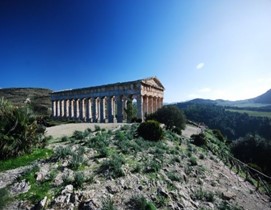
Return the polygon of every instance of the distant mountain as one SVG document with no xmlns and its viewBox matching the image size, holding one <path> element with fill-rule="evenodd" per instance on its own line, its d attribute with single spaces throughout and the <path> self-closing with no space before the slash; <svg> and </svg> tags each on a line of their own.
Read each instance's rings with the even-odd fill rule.
<svg viewBox="0 0 271 210">
<path fill-rule="evenodd" d="M 269 90 L 263 94 L 257 97 L 250 99 L 248 100 L 255 103 L 268 104 L 270 105 L 271 103 L 271 89 Z"/>
<path fill-rule="evenodd" d="M 0 89 L 0 98 L 3 98 L 2 97 L 6 99 L 16 106 L 20 106 L 24 104 L 25 104 L 26 101 L 30 101 L 33 106 L 35 112 L 39 114 L 49 114 L 49 110 L 51 106 L 50 95 L 51 91 L 53 90 L 42 88 L 2 88 L 4 89 Z"/>
<path fill-rule="evenodd" d="M 184 102 L 178 103 L 176 104 L 181 104 L 181 107 L 185 108 L 185 107 L 190 105 L 193 104 L 215 105 L 221 106 L 240 107 L 264 107 L 270 107 L 271 105 L 271 89 L 265 93 L 261 95 L 254 98 L 243 100 L 232 101 L 219 99 L 215 100 L 207 99 L 203 99 L 199 98 Z"/>
</svg>

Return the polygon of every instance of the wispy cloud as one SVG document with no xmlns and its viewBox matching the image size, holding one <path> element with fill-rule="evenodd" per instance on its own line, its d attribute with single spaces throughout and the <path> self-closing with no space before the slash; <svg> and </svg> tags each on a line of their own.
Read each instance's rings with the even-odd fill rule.
<svg viewBox="0 0 271 210">
<path fill-rule="evenodd" d="M 200 70 L 201 69 L 205 66 L 205 63 L 201 62 L 203 63 L 200 63 L 196 65 L 196 69 Z"/>
<path fill-rule="evenodd" d="M 206 87 L 206 88 L 199 89 L 198 92 L 203 93 L 207 93 L 212 91 L 211 88 Z"/>
</svg>

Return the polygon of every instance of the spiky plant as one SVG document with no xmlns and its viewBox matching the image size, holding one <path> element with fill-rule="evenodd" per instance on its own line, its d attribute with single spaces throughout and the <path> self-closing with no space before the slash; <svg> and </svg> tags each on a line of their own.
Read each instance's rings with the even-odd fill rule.
<svg viewBox="0 0 271 210">
<path fill-rule="evenodd" d="M 31 152 L 33 148 L 45 146 L 45 142 L 44 133 L 45 129 L 41 126 L 37 124 L 35 117 L 31 114 L 31 110 L 27 106 L 23 107 L 15 107 L 7 101 L 2 98 L 0 101 L 0 159 L 6 159 L 12 157 L 18 156 L 23 154 Z"/>
</svg>

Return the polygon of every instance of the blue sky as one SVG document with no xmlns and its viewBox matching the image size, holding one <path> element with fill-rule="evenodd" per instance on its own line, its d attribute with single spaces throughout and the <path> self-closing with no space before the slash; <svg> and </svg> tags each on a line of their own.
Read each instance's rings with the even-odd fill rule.
<svg viewBox="0 0 271 210">
<path fill-rule="evenodd" d="M 152 76 L 157 76 L 166 88 L 164 102 L 178 102 L 200 97 L 214 99 L 228 99 L 233 100 L 250 98 L 265 92 L 271 88 L 271 0 L 142 0 L 102 0 L 96 1 L 82 0 L 0 0 L 0 87 L 42 87 L 56 90 L 85 87 L 134 80 Z"/>
</svg>

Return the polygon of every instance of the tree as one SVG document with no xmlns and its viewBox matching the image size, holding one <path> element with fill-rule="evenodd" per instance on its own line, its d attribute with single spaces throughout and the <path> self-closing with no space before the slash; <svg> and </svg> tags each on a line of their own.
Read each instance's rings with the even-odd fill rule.
<svg viewBox="0 0 271 210">
<path fill-rule="evenodd" d="M 258 135 L 247 135 L 244 137 L 242 137 L 232 143 L 231 148 L 231 150 L 235 157 L 246 163 L 255 164 L 260 167 L 263 172 L 269 174 L 267 175 L 271 175 L 271 164 L 270 166 L 271 158 L 270 154 L 271 152 L 271 141 L 262 137 Z"/>
<path fill-rule="evenodd" d="M 127 108 L 124 109 L 125 112 L 127 116 L 127 122 L 132 122 L 132 120 L 136 118 L 137 110 L 135 106 L 135 104 L 133 104 L 132 100 L 128 100 L 127 103 Z"/>
<path fill-rule="evenodd" d="M 165 124 L 166 128 L 171 130 L 175 128 L 183 129 L 185 128 L 186 120 L 186 119 L 183 113 L 178 107 L 171 105 L 166 105 L 168 106 L 164 106 L 156 111 L 156 112 L 147 116 L 147 120 L 151 119 L 156 120 L 161 123 Z"/>
</svg>

